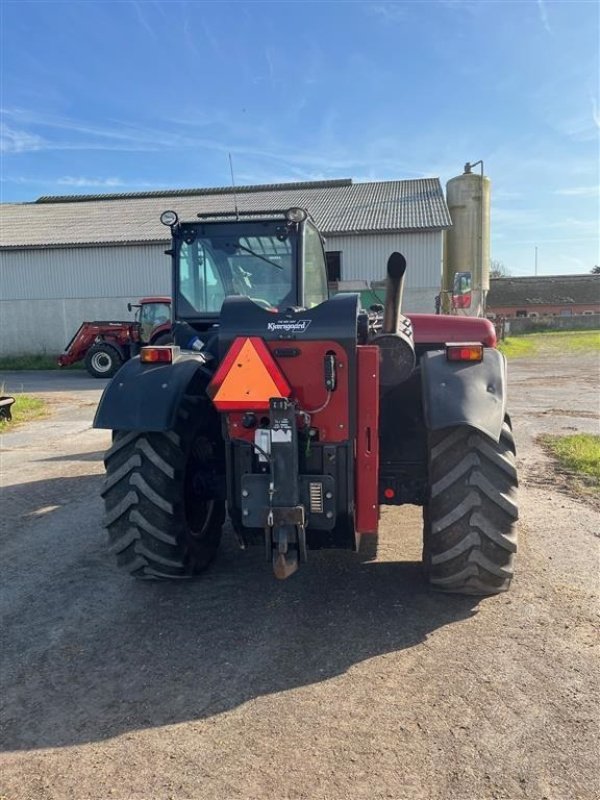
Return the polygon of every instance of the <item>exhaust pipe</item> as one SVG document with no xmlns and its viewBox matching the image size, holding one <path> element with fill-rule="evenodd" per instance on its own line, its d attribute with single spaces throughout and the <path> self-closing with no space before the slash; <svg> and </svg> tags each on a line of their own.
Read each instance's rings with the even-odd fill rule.
<svg viewBox="0 0 600 800">
<path fill-rule="evenodd" d="M 390 387 L 399 384 L 408 378 L 416 365 L 416 359 L 411 321 L 401 313 L 404 279 L 407 265 L 405 257 L 396 251 L 388 258 L 386 293 L 382 331 L 373 341 L 380 347 L 380 384 L 384 387 Z"/>
<path fill-rule="evenodd" d="M 387 267 L 386 296 L 385 301 L 382 331 L 384 333 L 393 334 L 398 332 L 399 321 L 401 314 L 401 309 L 406 268 L 406 260 L 404 256 L 397 252 L 393 252 L 388 260 Z"/>
</svg>

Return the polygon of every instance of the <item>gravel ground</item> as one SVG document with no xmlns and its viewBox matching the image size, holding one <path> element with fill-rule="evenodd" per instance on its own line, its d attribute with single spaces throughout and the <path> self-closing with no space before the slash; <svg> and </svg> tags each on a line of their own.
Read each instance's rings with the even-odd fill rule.
<svg viewBox="0 0 600 800">
<path fill-rule="evenodd" d="M 522 488 L 518 577 L 510 593 L 481 601 L 429 593 L 420 576 L 420 508 L 384 509 L 378 552 L 310 554 L 309 564 L 285 584 L 274 581 L 258 550 L 238 551 L 229 534 L 218 560 L 202 580 L 186 584 L 139 584 L 117 573 L 100 527 L 102 458 L 110 434 L 89 428 L 102 383 L 85 384 L 77 373 L 18 376 L 28 391 L 40 391 L 52 403 L 52 417 L 3 436 L 2 448 L 2 753 L 0 757 L 1 800 L 189 798 L 258 800 L 391 798 L 395 800 L 586 799 L 600 796 L 598 640 L 598 511 L 568 492 L 534 438 L 541 432 L 598 431 L 597 358 L 565 356 L 551 361 L 522 359 L 511 364 L 511 409 L 517 439 Z"/>
</svg>

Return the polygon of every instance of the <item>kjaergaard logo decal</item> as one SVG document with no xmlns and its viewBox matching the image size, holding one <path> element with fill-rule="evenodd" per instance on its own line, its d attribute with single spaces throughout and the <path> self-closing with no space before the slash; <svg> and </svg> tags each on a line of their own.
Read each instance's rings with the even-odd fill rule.
<svg viewBox="0 0 600 800">
<path fill-rule="evenodd" d="M 291 320 L 282 319 L 267 323 L 267 330 L 270 332 L 297 333 L 302 333 L 306 331 L 310 325 L 312 321 L 308 319 L 300 320 Z"/>
</svg>

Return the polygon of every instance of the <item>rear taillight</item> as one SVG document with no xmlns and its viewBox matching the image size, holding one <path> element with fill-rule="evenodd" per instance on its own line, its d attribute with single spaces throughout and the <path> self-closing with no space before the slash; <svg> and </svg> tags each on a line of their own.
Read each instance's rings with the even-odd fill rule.
<svg viewBox="0 0 600 800">
<path fill-rule="evenodd" d="M 157 346 L 155 347 L 143 347 L 140 351 L 140 361 L 143 363 L 172 363 L 173 359 L 173 349 L 169 346 Z"/>
<path fill-rule="evenodd" d="M 466 343 L 454 344 L 446 344 L 446 356 L 448 361 L 457 362 L 481 362 L 483 359 L 483 345 L 478 343 Z"/>
</svg>

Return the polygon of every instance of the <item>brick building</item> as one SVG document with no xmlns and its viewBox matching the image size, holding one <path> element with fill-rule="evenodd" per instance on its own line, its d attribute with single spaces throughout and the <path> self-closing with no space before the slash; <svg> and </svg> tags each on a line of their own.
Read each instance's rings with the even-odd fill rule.
<svg viewBox="0 0 600 800">
<path fill-rule="evenodd" d="M 539 318 L 559 316 L 591 315 L 600 313 L 600 275 L 585 274 L 575 275 L 497 278 L 491 279 L 489 292 L 487 296 L 487 316 L 491 318 L 499 317 L 512 318 Z"/>
</svg>

